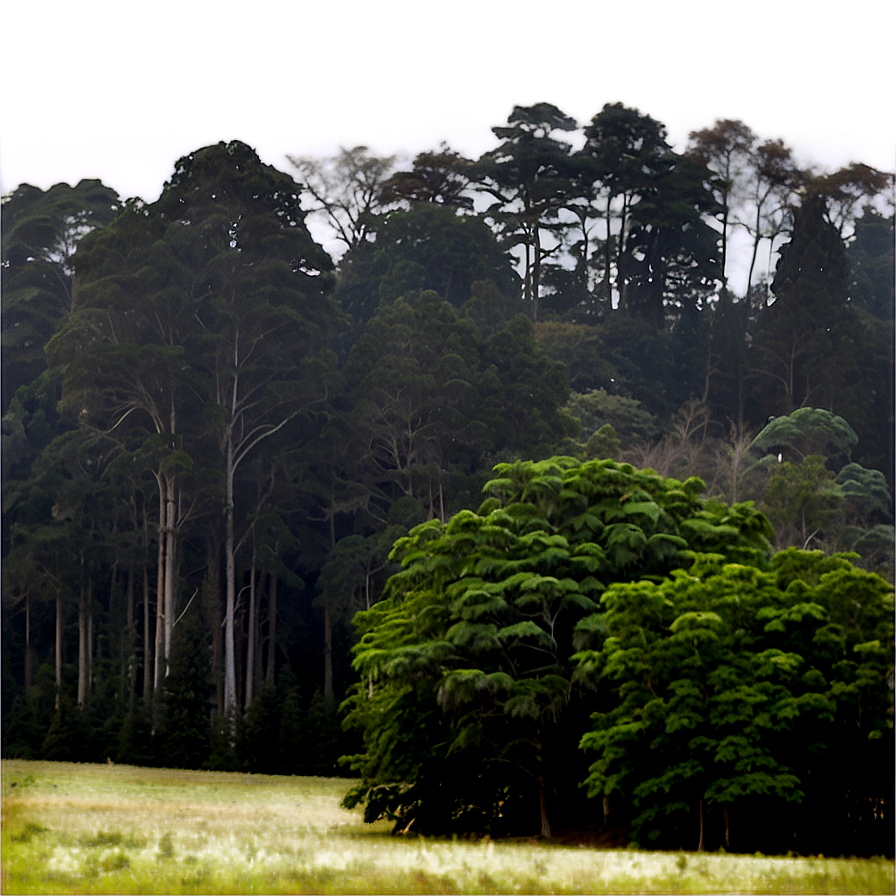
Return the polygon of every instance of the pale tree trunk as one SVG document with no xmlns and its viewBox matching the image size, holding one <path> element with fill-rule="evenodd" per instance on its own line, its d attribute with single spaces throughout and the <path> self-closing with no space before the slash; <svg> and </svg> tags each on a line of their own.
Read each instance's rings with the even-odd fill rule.
<svg viewBox="0 0 896 896">
<path fill-rule="evenodd" d="M 224 711 L 227 715 L 235 709 L 236 701 L 235 628 L 234 624 L 235 608 L 235 556 L 234 521 L 234 470 L 233 461 L 234 457 L 232 439 L 229 432 L 226 441 L 226 457 L 225 556 L 226 597 L 225 612 L 225 664 L 224 687 Z"/>
<path fill-rule="evenodd" d="M 94 641 L 93 585 L 92 579 L 88 578 L 87 587 L 87 670 L 86 681 L 85 704 L 89 702 L 93 683 Z"/>
<path fill-rule="evenodd" d="M 144 703 L 148 706 L 152 696 L 152 654 L 150 648 L 152 642 L 151 621 L 150 592 L 149 572 L 146 560 L 144 558 L 143 569 L 143 641 L 142 645 L 143 659 L 143 695 Z"/>
<path fill-rule="evenodd" d="M 136 704 L 136 672 L 137 659 L 136 655 L 137 631 L 135 612 L 135 578 L 133 564 L 128 565 L 126 592 L 127 666 L 128 694 L 127 702 L 129 712 L 133 712 Z"/>
<path fill-rule="evenodd" d="M 248 709 L 255 697 L 256 646 L 257 638 L 256 569 L 256 549 L 253 547 L 250 569 L 248 629 L 244 708 Z"/>
<path fill-rule="evenodd" d="M 266 682 L 271 685 L 275 685 L 276 643 L 277 592 L 277 573 L 270 572 L 268 600 L 268 646 L 266 676 Z"/>
<path fill-rule="evenodd" d="M 173 477 L 168 477 L 166 483 L 165 570 L 164 588 L 165 606 L 164 620 L 165 624 L 164 640 L 165 678 L 168 674 L 175 617 L 176 526 L 176 516 L 175 485 Z"/>
<path fill-rule="evenodd" d="M 166 543 L 165 532 L 166 510 L 163 483 L 160 476 L 159 481 L 159 516 L 156 591 L 156 614 L 155 637 L 154 666 L 155 673 L 153 691 L 156 696 L 160 695 L 165 671 L 164 639 L 165 625 L 165 547 Z"/>
</svg>

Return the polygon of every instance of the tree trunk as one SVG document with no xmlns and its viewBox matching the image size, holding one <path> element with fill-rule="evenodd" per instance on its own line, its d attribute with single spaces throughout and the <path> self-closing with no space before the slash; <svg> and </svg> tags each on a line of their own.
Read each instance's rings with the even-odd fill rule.
<svg viewBox="0 0 896 896">
<path fill-rule="evenodd" d="M 226 442 L 225 472 L 226 484 L 225 527 L 225 566 L 226 588 L 225 621 L 225 665 L 224 688 L 224 711 L 227 715 L 234 710 L 236 703 L 235 630 L 234 622 L 235 610 L 235 562 L 234 515 L 234 456 L 232 439 L 228 431 Z"/>
<path fill-rule="evenodd" d="M 83 558 L 82 561 L 82 580 L 79 594 L 78 611 L 78 671 L 77 704 L 82 709 L 86 705 L 88 665 L 87 656 L 88 649 L 86 601 L 86 588 L 83 576 Z"/>
<path fill-rule="evenodd" d="M 704 833 L 704 800 L 702 795 L 699 801 L 699 840 L 697 850 L 700 852 L 704 851 L 705 844 Z"/>
<path fill-rule="evenodd" d="M 256 550 L 253 544 L 250 569 L 249 602 L 247 650 L 245 684 L 245 691 L 244 706 L 247 710 L 255 696 L 255 684 L 257 632 L 257 606 L 256 583 Z"/>
<path fill-rule="evenodd" d="M 128 568 L 126 589 L 127 669 L 128 690 L 127 703 L 129 712 L 133 712 L 136 704 L 136 656 L 137 630 L 135 614 L 135 593 L 133 564 L 129 564 Z"/>
<path fill-rule="evenodd" d="M 164 640 L 165 678 L 168 674 L 175 617 L 175 586 L 176 544 L 175 540 L 176 520 L 175 485 L 173 477 L 168 477 L 166 484 L 165 572 L 164 588 L 165 592 L 165 612 L 164 617 L 165 627 Z"/>
<path fill-rule="evenodd" d="M 144 560 L 143 569 L 143 641 L 142 645 L 143 659 L 143 697 L 145 705 L 151 700 L 152 692 L 152 655 L 150 649 L 152 643 L 151 622 L 150 591 L 149 573 L 147 564 Z"/>
<path fill-rule="evenodd" d="M 539 802 L 541 825 L 540 836 L 544 838 L 550 838 L 552 833 L 548 814 L 547 803 L 547 789 L 545 780 L 543 774 L 539 773 L 538 777 L 539 793 Z"/>
<path fill-rule="evenodd" d="M 61 589 L 56 596 L 56 627 L 55 650 L 55 676 L 56 688 L 55 709 L 59 712 L 61 701 L 63 653 L 64 617 L 64 610 Z"/>
<path fill-rule="evenodd" d="M 87 668 L 86 681 L 85 704 L 89 702 L 93 684 L 94 658 L 94 623 L 93 600 L 93 584 L 92 579 L 88 578 L 87 587 L 87 604 L 86 608 L 87 612 Z"/>
<path fill-rule="evenodd" d="M 154 669 L 155 673 L 153 691 L 155 695 L 161 694 L 163 680 L 165 669 L 164 642 L 165 622 L 164 616 L 165 610 L 165 547 L 166 543 L 165 530 L 166 514 L 164 485 L 160 474 L 158 481 L 159 487 L 159 513 L 157 567 L 156 594 L 156 617 L 154 663 Z"/>
<path fill-rule="evenodd" d="M 26 592 L 25 599 L 25 657 L 24 680 L 26 694 L 30 690 L 33 685 L 34 671 L 34 649 L 31 643 L 30 630 L 31 632 L 30 619 L 30 593 Z"/>
<path fill-rule="evenodd" d="M 332 623 L 330 601 L 327 596 L 324 605 L 324 636 L 325 640 L 324 665 L 324 696 L 326 712 L 329 714 L 334 710 L 335 698 L 333 680 L 332 651 Z"/>
<path fill-rule="evenodd" d="M 271 572 L 269 576 L 268 613 L 268 645 L 266 675 L 265 681 L 271 685 L 275 685 L 276 645 L 277 590 L 277 573 Z"/>
</svg>

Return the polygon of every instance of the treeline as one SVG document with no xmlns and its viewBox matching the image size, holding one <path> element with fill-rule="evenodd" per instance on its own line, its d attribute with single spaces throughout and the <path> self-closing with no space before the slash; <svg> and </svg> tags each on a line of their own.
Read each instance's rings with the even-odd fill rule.
<svg viewBox="0 0 896 896">
<path fill-rule="evenodd" d="M 376 603 L 391 572 L 390 545 L 413 525 L 475 506 L 496 462 L 556 454 L 620 459 L 676 477 L 702 476 L 710 493 L 731 501 L 756 500 L 775 526 L 776 545 L 858 551 L 865 566 L 892 576 L 893 388 L 893 177 L 857 163 L 833 174 L 801 170 L 781 140 L 762 141 L 740 122 L 718 121 L 676 153 L 659 121 L 620 104 L 608 105 L 584 128 L 549 104 L 514 109 L 492 151 L 468 161 L 444 145 L 404 166 L 358 147 L 328 159 L 291 159 L 294 175 L 264 164 L 241 142 L 206 147 L 180 159 L 158 202 L 124 201 L 99 181 L 15 189 L 3 202 L 3 754 L 290 772 L 333 772 L 354 735 L 341 731 L 338 706 L 351 682 L 352 616 Z M 343 251 L 334 260 L 311 238 L 308 222 L 329 229 Z"/>
</svg>

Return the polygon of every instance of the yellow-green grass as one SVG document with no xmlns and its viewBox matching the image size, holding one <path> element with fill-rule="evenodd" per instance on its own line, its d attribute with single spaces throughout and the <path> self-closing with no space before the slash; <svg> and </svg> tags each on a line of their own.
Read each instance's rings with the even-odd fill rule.
<svg viewBox="0 0 896 896">
<path fill-rule="evenodd" d="M 533 841 L 441 840 L 390 836 L 388 824 L 364 825 L 359 814 L 339 806 L 348 783 L 342 780 L 151 769 L 125 766 L 6 761 L 2 762 L 2 893 L 741 893 L 894 893 L 894 865 L 885 859 L 782 858 L 712 854 L 675 854 L 628 850 L 606 850 Z"/>
</svg>

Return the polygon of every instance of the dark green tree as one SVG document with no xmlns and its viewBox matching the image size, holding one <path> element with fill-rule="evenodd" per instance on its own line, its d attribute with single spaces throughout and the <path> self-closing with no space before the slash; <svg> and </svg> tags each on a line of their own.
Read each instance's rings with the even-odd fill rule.
<svg viewBox="0 0 896 896">
<path fill-rule="evenodd" d="M 773 304 L 762 310 L 754 340 L 755 364 L 767 390 L 769 408 L 780 415 L 806 405 L 826 408 L 835 413 L 844 414 L 849 407 L 853 420 L 867 402 L 859 362 L 859 347 L 865 338 L 858 317 L 848 306 L 849 268 L 845 249 L 835 227 L 826 220 L 826 205 L 823 197 L 810 194 L 796 212 L 792 239 L 783 247 L 772 288 L 776 298 Z"/>
<path fill-rule="evenodd" d="M 438 150 L 419 153 L 415 158 L 410 171 L 399 171 L 390 176 L 381 187 L 381 198 L 388 203 L 399 201 L 407 203 L 412 207 L 417 203 L 430 203 L 468 211 L 473 211 L 474 202 L 469 190 L 470 177 L 469 173 L 470 161 L 448 147 L 447 143 L 441 143 Z"/>
<path fill-rule="evenodd" d="M 2 199 L 2 384 L 3 394 L 2 407 L 4 414 L 16 389 L 35 380 L 46 365 L 44 349 L 56 326 L 72 309 L 73 258 L 81 238 L 94 229 L 106 226 L 115 216 L 119 202 L 117 193 L 97 180 L 82 180 L 74 187 L 60 182 L 45 191 L 24 183 Z"/>
<path fill-rule="evenodd" d="M 854 237 L 847 247 L 847 254 L 850 266 L 850 303 L 855 307 L 862 308 L 881 320 L 892 321 L 896 310 L 896 265 L 894 257 L 894 214 L 886 218 L 870 206 L 866 206 L 861 217 L 855 223 Z"/>
<path fill-rule="evenodd" d="M 773 557 L 770 570 L 742 564 L 724 564 L 719 556 L 697 556 L 692 568 L 675 571 L 670 579 L 615 584 L 603 596 L 599 646 L 579 655 L 584 680 L 612 682 L 615 705 L 595 716 L 595 729 L 582 739 L 583 748 L 597 756 L 588 779 L 589 792 L 609 799 L 617 815 L 631 820 L 633 839 L 642 846 L 776 851 L 873 852 L 885 844 L 883 812 L 892 798 L 892 720 L 887 713 L 892 700 L 888 683 L 893 639 L 892 590 L 881 578 L 854 568 L 846 557 L 791 550 Z"/>
<path fill-rule="evenodd" d="M 585 144 L 578 154 L 578 176 L 591 184 L 589 201 L 604 220 L 602 253 L 604 291 L 606 300 L 624 308 L 627 304 L 625 279 L 619 263 L 628 250 L 632 222 L 631 213 L 648 189 L 651 177 L 657 171 L 663 157 L 671 148 L 667 142 L 665 126 L 647 115 L 618 103 L 607 103 L 584 129 Z"/>
<path fill-rule="evenodd" d="M 548 102 L 526 107 L 516 106 L 504 126 L 491 129 L 502 144 L 481 157 L 472 168 L 472 175 L 480 190 L 493 199 L 486 216 L 494 221 L 502 245 L 510 249 L 519 245 L 523 254 L 523 294 L 527 309 L 531 309 L 533 320 L 538 320 L 542 265 L 558 249 L 559 243 L 552 233 L 563 227 L 559 213 L 566 202 L 572 169 L 570 160 L 571 146 L 553 136 L 556 131 L 570 132 L 577 127 L 576 121 Z"/>
</svg>

